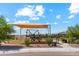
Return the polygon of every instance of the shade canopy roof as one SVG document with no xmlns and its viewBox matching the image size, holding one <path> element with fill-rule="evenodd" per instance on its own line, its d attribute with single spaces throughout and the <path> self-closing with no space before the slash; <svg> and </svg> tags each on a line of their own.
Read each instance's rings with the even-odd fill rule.
<svg viewBox="0 0 79 59">
<path fill-rule="evenodd" d="M 17 26 L 21 28 L 48 28 L 48 24 L 17 24 L 14 26 Z"/>
</svg>

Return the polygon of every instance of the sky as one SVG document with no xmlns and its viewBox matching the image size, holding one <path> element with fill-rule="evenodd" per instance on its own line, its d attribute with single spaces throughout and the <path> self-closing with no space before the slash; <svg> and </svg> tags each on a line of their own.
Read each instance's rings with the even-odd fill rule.
<svg viewBox="0 0 79 59">
<path fill-rule="evenodd" d="M 0 3 L 0 15 L 3 15 L 6 19 L 7 23 L 12 24 L 22 24 L 26 23 L 39 24 L 50 24 L 51 26 L 51 32 L 53 33 L 57 33 L 66 31 L 69 26 L 76 26 L 74 25 L 79 24 L 79 19 L 78 21 L 79 17 L 79 3 Z M 19 34 L 19 28 L 15 26 L 14 28 L 16 31 L 15 35 L 16 34 Z M 47 29 L 40 29 L 41 31 L 41 33 L 43 33 L 47 32 Z M 22 29 L 22 34 L 24 34 L 26 30 L 24 29 Z"/>
</svg>

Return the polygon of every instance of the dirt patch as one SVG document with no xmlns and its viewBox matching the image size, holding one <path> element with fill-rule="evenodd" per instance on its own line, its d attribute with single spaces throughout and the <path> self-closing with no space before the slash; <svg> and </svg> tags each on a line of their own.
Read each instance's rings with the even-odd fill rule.
<svg viewBox="0 0 79 59">
<path fill-rule="evenodd" d="M 28 46 L 28 47 L 33 48 L 64 48 L 62 46 L 58 45 L 56 47 L 54 46 L 48 46 L 48 44 L 30 44 L 30 46 Z M 24 45 L 20 44 L 5 44 L 1 46 L 14 46 L 23 47 L 27 47 L 26 45 L 22 44 Z"/>
<path fill-rule="evenodd" d="M 79 48 L 79 44 L 70 44 L 70 46 L 75 48 Z"/>
<path fill-rule="evenodd" d="M 62 48 L 62 46 L 57 45 L 56 47 L 54 46 L 48 46 L 48 44 L 31 44 L 30 47 L 37 48 L 53 48 L 51 47 L 57 48 L 55 47 L 59 48 Z"/>
</svg>

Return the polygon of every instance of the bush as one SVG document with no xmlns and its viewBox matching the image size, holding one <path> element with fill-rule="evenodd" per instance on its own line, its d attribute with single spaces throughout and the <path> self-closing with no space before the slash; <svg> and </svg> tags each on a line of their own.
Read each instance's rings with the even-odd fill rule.
<svg viewBox="0 0 79 59">
<path fill-rule="evenodd" d="M 32 43 L 31 39 L 26 39 L 25 41 L 25 45 L 28 46 Z"/>
<path fill-rule="evenodd" d="M 52 43 L 53 41 L 53 39 L 51 37 L 48 37 L 47 39 L 46 37 L 46 41 L 49 47 Z"/>
<path fill-rule="evenodd" d="M 79 40 L 78 39 L 74 41 L 75 44 L 79 44 Z"/>
<path fill-rule="evenodd" d="M 63 43 L 67 43 L 67 40 L 65 39 L 62 40 Z"/>
</svg>

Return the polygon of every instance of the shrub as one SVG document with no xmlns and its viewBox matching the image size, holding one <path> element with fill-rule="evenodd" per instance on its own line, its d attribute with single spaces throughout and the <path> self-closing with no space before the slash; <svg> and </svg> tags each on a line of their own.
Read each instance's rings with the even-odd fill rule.
<svg viewBox="0 0 79 59">
<path fill-rule="evenodd" d="M 75 44 L 79 44 L 79 40 L 78 39 L 74 41 Z"/>
<path fill-rule="evenodd" d="M 67 43 L 67 40 L 65 39 L 62 40 L 63 43 Z"/>
<path fill-rule="evenodd" d="M 26 39 L 25 41 L 25 45 L 28 46 L 32 43 L 31 39 Z"/>
<path fill-rule="evenodd" d="M 48 37 L 47 39 L 46 37 L 46 41 L 49 47 L 52 43 L 53 41 L 53 39 L 51 37 Z"/>
</svg>

